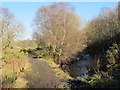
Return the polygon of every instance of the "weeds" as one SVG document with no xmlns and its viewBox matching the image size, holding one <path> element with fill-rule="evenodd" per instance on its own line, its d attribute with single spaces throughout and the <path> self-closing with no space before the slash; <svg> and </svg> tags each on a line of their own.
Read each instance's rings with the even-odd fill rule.
<svg viewBox="0 0 120 90">
<path fill-rule="evenodd" d="M 24 86 L 26 86 L 26 84 L 28 82 L 25 80 L 25 76 L 21 77 L 20 78 L 21 73 L 25 73 L 24 74 L 28 73 L 30 69 L 30 64 L 29 66 L 28 60 L 27 53 L 20 52 L 20 49 L 16 48 L 12 49 L 8 48 L 4 51 L 3 50 L 2 65 L 2 83 L 3 87 L 1 88 L 10 88 L 19 87 L 17 88 L 21 87 L 20 88 Z M 21 82 L 22 84 L 17 84 Z M 27 82 L 26 83 L 22 83 L 24 82 Z"/>
</svg>

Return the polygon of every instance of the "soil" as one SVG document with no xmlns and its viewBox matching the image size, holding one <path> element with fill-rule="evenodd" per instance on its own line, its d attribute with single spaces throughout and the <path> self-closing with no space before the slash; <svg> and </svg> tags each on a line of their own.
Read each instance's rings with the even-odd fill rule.
<svg viewBox="0 0 120 90">
<path fill-rule="evenodd" d="M 29 61 L 31 65 L 32 71 L 27 75 L 27 79 L 29 83 L 28 82 L 28 87 L 31 88 L 55 88 L 60 84 L 60 80 L 56 77 L 55 78 L 55 73 L 49 65 L 45 62 L 41 60 L 38 60 L 31 58 Z"/>
</svg>

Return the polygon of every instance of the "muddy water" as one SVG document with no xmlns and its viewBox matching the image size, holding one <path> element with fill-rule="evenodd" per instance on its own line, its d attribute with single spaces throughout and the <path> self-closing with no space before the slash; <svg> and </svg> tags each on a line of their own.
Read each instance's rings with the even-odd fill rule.
<svg viewBox="0 0 120 90">
<path fill-rule="evenodd" d="M 74 77 L 78 77 L 78 76 L 82 77 L 88 74 L 88 71 L 91 65 L 90 66 L 92 58 L 91 59 L 90 55 L 82 54 L 82 58 L 79 60 L 81 61 L 75 62 L 70 66 L 70 75 Z"/>
</svg>

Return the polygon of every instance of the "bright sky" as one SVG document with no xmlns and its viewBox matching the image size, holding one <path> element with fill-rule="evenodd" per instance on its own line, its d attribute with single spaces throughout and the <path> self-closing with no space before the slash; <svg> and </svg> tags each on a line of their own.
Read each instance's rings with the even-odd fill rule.
<svg viewBox="0 0 120 90">
<path fill-rule="evenodd" d="M 2 5 L 3 7 L 8 8 L 11 13 L 14 14 L 14 15 L 18 21 L 20 21 L 25 27 L 25 39 L 31 39 L 32 31 L 32 22 L 34 18 L 36 15 L 36 11 L 37 11 L 39 7 L 49 5 L 52 3 L 50 2 L 3 2 Z M 70 2 L 71 5 L 76 7 L 76 13 L 81 17 L 86 20 L 89 20 L 97 16 L 102 8 L 104 7 L 108 7 L 113 8 L 117 7 L 117 2 Z"/>
</svg>

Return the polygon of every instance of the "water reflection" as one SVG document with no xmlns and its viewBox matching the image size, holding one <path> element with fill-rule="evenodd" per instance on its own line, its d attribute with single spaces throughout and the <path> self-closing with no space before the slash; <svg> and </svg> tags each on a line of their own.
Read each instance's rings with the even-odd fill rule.
<svg viewBox="0 0 120 90">
<path fill-rule="evenodd" d="M 74 63 L 70 65 L 70 75 L 74 77 L 78 77 L 78 76 L 82 77 L 88 74 L 88 69 L 89 69 L 91 65 L 89 64 L 91 64 L 91 60 L 92 60 L 91 56 L 87 54 L 82 54 L 81 56 L 83 57 L 79 60 L 81 61 L 75 62 Z"/>
</svg>

